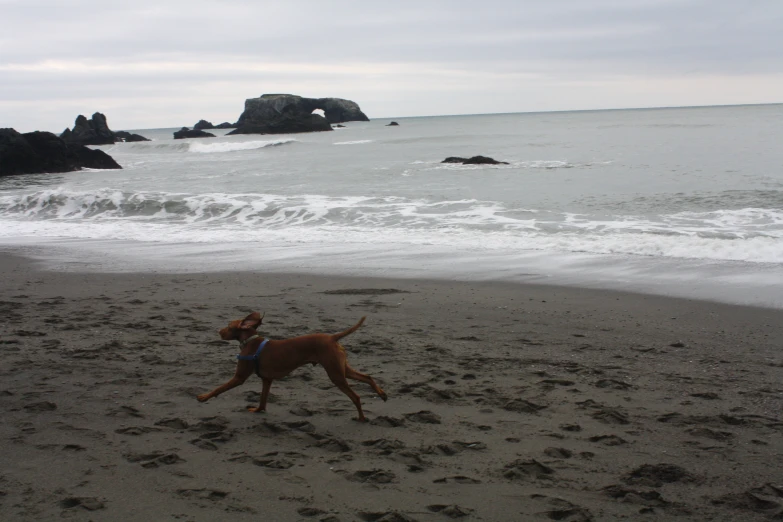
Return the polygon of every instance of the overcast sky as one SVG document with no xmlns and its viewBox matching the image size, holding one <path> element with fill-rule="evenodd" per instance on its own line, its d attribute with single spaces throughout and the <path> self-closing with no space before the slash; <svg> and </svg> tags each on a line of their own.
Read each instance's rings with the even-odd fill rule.
<svg viewBox="0 0 783 522">
<path fill-rule="evenodd" d="M 72 125 L 77 114 L 105 113 L 113 130 L 193 125 L 201 117 L 216 123 L 237 120 L 245 99 L 267 93 L 290 93 L 313 97 L 341 97 L 356 101 L 370 118 L 430 115 L 636 107 L 783 102 L 783 0 L 580 0 L 386 1 L 280 0 L 275 2 L 227 0 L 133 0 L 118 2 L 83 0 L 0 0 L 0 127 L 59 132 Z"/>
</svg>

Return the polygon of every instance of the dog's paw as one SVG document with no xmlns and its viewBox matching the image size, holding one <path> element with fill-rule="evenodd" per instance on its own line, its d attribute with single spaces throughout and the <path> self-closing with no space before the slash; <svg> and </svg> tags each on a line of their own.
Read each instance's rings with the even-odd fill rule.
<svg viewBox="0 0 783 522">
<path fill-rule="evenodd" d="M 264 412 L 265 414 L 265 409 L 263 409 L 259 407 L 247 407 L 247 411 L 250 412 L 255 413 Z"/>
<path fill-rule="evenodd" d="M 202 394 L 197 396 L 197 400 L 200 402 L 205 402 L 210 398 L 209 395 L 210 394 Z"/>
<path fill-rule="evenodd" d="M 363 416 L 362 417 L 354 418 L 351 419 L 353 420 L 361 423 L 365 423 L 369 422 L 367 418 Z"/>
</svg>

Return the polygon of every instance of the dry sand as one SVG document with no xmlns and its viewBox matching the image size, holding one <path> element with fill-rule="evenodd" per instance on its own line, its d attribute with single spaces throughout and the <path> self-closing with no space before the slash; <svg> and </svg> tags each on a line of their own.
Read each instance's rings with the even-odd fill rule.
<svg viewBox="0 0 783 522">
<path fill-rule="evenodd" d="M 0 520 L 339 520 L 343 521 L 534 520 L 763 520 L 783 517 L 783 349 L 783 311 L 639 295 L 558 287 L 247 273 L 188 274 L 80 274 L 39 271 L 25 259 L 0 254 L 2 458 L 0 473 Z M 344 341 L 352 367 L 372 375 L 391 397 L 384 404 L 366 384 L 355 383 L 370 423 L 357 423 L 352 403 L 331 384 L 321 367 L 304 367 L 274 385 L 267 414 L 251 414 L 244 408 L 257 402 L 261 384 L 258 378 L 203 405 L 194 399 L 232 376 L 238 346 L 218 340 L 217 329 L 255 309 L 267 312 L 263 334 L 272 338 L 343 330 L 367 314 L 365 326 Z"/>
</svg>

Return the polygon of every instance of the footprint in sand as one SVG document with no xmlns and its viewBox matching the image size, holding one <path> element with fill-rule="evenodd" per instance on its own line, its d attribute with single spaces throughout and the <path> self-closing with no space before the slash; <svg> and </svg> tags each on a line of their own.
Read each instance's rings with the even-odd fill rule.
<svg viewBox="0 0 783 522">
<path fill-rule="evenodd" d="M 316 447 L 330 451 L 335 452 L 347 452 L 351 450 L 351 446 L 345 441 L 340 439 L 334 438 L 327 438 L 319 441 L 315 444 Z"/>
<path fill-rule="evenodd" d="M 429 424 L 441 424 L 441 417 L 431 411 L 423 410 L 418 412 L 413 413 L 405 414 L 405 418 L 413 422 Z"/>
<path fill-rule="evenodd" d="M 133 463 L 141 463 L 141 466 L 145 468 L 152 469 L 159 467 L 161 465 L 172 465 L 186 461 L 174 453 L 164 454 L 163 452 L 143 453 L 129 453 L 124 455 L 127 461 Z"/>
<path fill-rule="evenodd" d="M 380 416 L 371 420 L 370 424 L 375 426 L 388 427 L 390 428 L 395 427 L 400 427 L 404 425 L 404 420 L 398 418 L 386 416 Z"/>
<path fill-rule="evenodd" d="M 546 408 L 546 406 L 536 404 L 530 401 L 522 399 L 515 399 L 508 402 L 503 405 L 503 410 L 521 413 L 527 413 L 534 414 Z"/>
<path fill-rule="evenodd" d="M 293 422 L 289 422 L 283 423 L 288 427 L 294 430 L 303 432 L 308 433 L 312 433 L 316 431 L 316 427 L 311 423 L 307 421 L 297 421 Z"/>
<path fill-rule="evenodd" d="M 203 488 L 205 489 L 181 489 L 177 491 L 178 495 L 185 498 L 205 500 L 218 501 L 225 499 L 229 494 L 228 492 Z"/>
<path fill-rule="evenodd" d="M 68 497 L 60 501 L 59 504 L 63 509 L 67 509 L 82 508 L 89 511 L 96 511 L 105 508 L 105 503 L 94 497 Z"/>
<path fill-rule="evenodd" d="M 445 477 L 433 480 L 433 483 L 440 484 L 480 484 L 481 480 L 465 476 L 459 475 L 453 476 Z"/>
<path fill-rule="evenodd" d="M 427 506 L 427 509 L 435 513 L 439 513 L 445 515 L 450 518 L 454 519 L 469 516 L 473 511 L 472 509 L 464 508 L 459 506 L 455 504 L 449 505 L 444 505 L 436 504 Z"/>
<path fill-rule="evenodd" d="M 657 490 L 637 490 L 628 488 L 618 485 L 611 485 L 603 488 L 603 492 L 610 497 L 623 502 L 642 505 L 649 507 L 664 507 L 670 505 L 670 502 L 666 501 Z"/>
<path fill-rule="evenodd" d="M 544 450 L 544 454 L 550 457 L 557 459 L 567 459 L 573 457 L 573 452 L 565 448 L 549 447 Z"/>
<path fill-rule="evenodd" d="M 158 432 L 162 430 L 159 428 L 140 426 L 134 426 L 132 427 L 121 428 L 115 430 L 115 433 L 119 434 L 137 436 L 148 433 L 153 432 Z"/>
<path fill-rule="evenodd" d="M 300 516 L 309 517 L 313 517 L 325 514 L 328 512 L 317 508 L 309 507 L 302 507 L 297 510 L 297 512 Z"/>
<path fill-rule="evenodd" d="M 389 471 L 378 469 L 374 469 L 372 470 L 362 470 L 346 475 L 346 479 L 350 481 L 363 483 L 376 484 L 385 484 L 397 482 L 397 478 L 395 474 Z"/>
<path fill-rule="evenodd" d="M 550 480 L 555 472 L 553 469 L 533 459 L 527 460 L 518 459 L 506 465 L 501 472 L 506 479 L 513 480 L 545 479 Z"/>
<path fill-rule="evenodd" d="M 743 492 L 727 494 L 712 501 L 713 505 L 725 505 L 735 509 L 747 510 L 766 515 L 771 520 L 777 520 L 783 517 L 783 486 L 768 483 L 760 487 L 750 489 Z"/>
<path fill-rule="evenodd" d="M 587 439 L 591 442 L 595 442 L 600 443 L 607 446 L 617 446 L 627 444 L 627 441 L 618 436 L 613 434 L 607 435 L 602 435 L 590 437 Z"/>
<path fill-rule="evenodd" d="M 127 418 L 131 417 L 136 418 L 142 418 L 144 417 L 139 410 L 131 406 L 120 406 L 120 407 L 109 410 L 106 415 L 121 418 Z"/>
<path fill-rule="evenodd" d="M 659 487 L 666 483 L 685 482 L 696 482 L 697 478 L 683 468 L 676 465 L 663 463 L 655 465 L 647 464 L 641 466 L 631 471 L 623 477 L 623 481 L 627 484 L 634 484 L 652 487 Z"/>
<path fill-rule="evenodd" d="M 189 427 L 189 423 L 181 418 L 165 418 L 167 419 L 162 419 L 154 423 L 157 426 L 162 426 L 173 429 L 178 430 L 184 430 Z"/>
<path fill-rule="evenodd" d="M 36 413 L 41 412 L 52 411 L 57 409 L 57 405 L 55 403 L 47 401 L 43 401 L 30 404 L 24 406 L 24 409 L 30 412 L 34 412 Z"/>
<path fill-rule="evenodd" d="M 405 447 L 405 443 L 396 439 L 387 439 L 383 438 L 381 439 L 375 439 L 362 442 L 362 445 L 371 447 L 374 449 L 381 450 L 381 452 L 390 452 L 396 450 L 401 449 Z"/>
</svg>

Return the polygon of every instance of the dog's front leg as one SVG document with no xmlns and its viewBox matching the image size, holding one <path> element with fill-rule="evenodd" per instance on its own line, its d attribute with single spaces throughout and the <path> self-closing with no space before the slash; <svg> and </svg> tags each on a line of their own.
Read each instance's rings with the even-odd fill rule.
<svg viewBox="0 0 783 522">
<path fill-rule="evenodd" d="M 210 399 L 219 395 L 231 389 L 241 385 L 245 382 L 246 378 L 236 375 L 229 380 L 229 381 L 210 392 L 196 396 L 199 402 L 205 402 Z"/>
<path fill-rule="evenodd" d="M 260 402 L 258 407 L 248 407 L 247 410 L 251 412 L 265 412 L 268 397 L 272 382 L 272 379 L 262 378 L 263 383 L 262 386 L 262 390 L 260 398 Z"/>
</svg>

